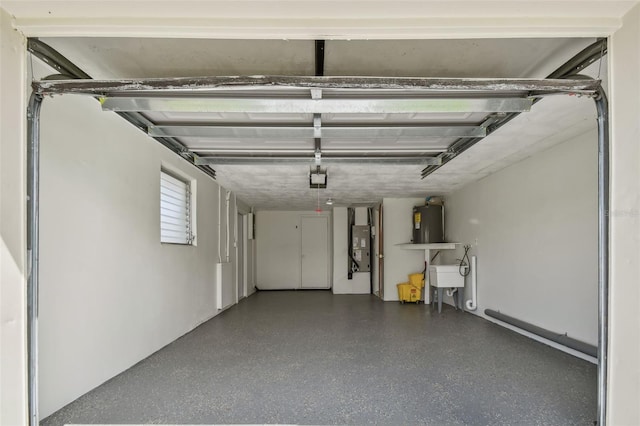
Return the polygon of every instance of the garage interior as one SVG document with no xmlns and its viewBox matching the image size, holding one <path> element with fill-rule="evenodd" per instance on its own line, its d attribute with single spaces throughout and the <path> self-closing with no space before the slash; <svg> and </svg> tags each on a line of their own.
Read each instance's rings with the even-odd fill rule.
<svg viewBox="0 0 640 426">
<path fill-rule="evenodd" d="M 625 1 L 474 2 L 414 1 L 389 2 L 275 1 L 146 2 L 1 0 L 0 13 L 0 423 L 9 425 L 83 423 L 353 423 L 502 424 L 639 424 L 640 323 L 637 319 L 640 240 L 638 142 L 640 99 L 640 5 Z M 584 49 L 599 41 L 592 64 L 576 72 L 600 79 L 609 99 L 611 149 L 599 150 L 593 92 L 588 80 L 562 79 L 565 89 L 539 91 L 538 83 Z M 444 200 L 444 243 L 413 244 L 417 207 L 438 212 Z M 427 292 L 403 294 L 413 303 L 399 303 L 397 284 L 417 278 L 424 269 Z M 189 93 L 180 103 L 167 91 L 138 92 L 142 85 L 176 84 Z M 447 271 L 466 287 L 431 288 L 441 277 L 435 272 Z M 28 102 L 33 86 L 45 96 L 39 116 Z M 597 174 L 605 154 L 611 154 L 608 186 Z M 530 86 L 497 86 L 531 78 Z M 496 111 L 507 104 L 526 111 Z M 193 99 L 192 88 L 209 94 Z M 424 261 L 438 268 L 431 277 Z"/>
<path fill-rule="evenodd" d="M 566 78 L 578 73 L 607 83 L 606 41 L 591 38 L 367 41 L 45 38 L 28 42 L 34 81 L 60 72 L 70 78 L 99 81 L 44 81 L 38 86 L 45 96 L 41 114 L 39 341 L 39 411 L 44 424 L 87 423 L 391 423 L 472 424 L 515 423 L 583 424 L 597 419 L 595 348 L 598 343 L 598 193 L 597 130 L 592 81 Z M 426 290 L 419 305 L 400 304 L 396 285 L 431 264 L 458 265 L 467 247 L 479 266 L 462 281 L 460 310 L 446 292 L 441 314 Z M 161 172 L 189 185 L 187 240 L 161 242 Z M 457 244 L 427 246 L 413 245 L 414 207 L 427 204 L 444 204 L 444 241 Z M 556 334 L 563 345 L 497 319 L 490 312 L 512 317 Z M 567 84 L 542 90 L 525 86 L 527 79 L 564 78 Z M 474 80 L 488 88 L 456 95 L 455 89 Z M 353 226 L 365 227 L 372 237 L 354 242 Z M 370 260 L 366 266 L 354 248 L 362 242 Z M 472 275 L 477 275 L 477 298 L 472 298 Z M 60 96 L 53 92 L 63 86 L 71 92 Z"/>
</svg>

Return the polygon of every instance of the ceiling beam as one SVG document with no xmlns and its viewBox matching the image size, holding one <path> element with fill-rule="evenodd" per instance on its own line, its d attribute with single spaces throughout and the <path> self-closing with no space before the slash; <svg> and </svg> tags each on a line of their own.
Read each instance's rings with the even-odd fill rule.
<svg viewBox="0 0 640 426">
<path fill-rule="evenodd" d="M 315 40 L 315 76 L 324 76 L 324 71 L 325 49 L 325 40 Z"/>
</svg>

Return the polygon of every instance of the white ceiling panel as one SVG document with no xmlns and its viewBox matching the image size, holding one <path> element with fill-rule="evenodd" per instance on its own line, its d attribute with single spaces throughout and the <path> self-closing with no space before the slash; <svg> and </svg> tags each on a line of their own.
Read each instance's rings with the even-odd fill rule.
<svg viewBox="0 0 640 426">
<path fill-rule="evenodd" d="M 424 123 L 428 122 L 445 123 L 480 123 L 486 115 L 486 113 L 460 112 L 456 113 L 448 112 L 442 112 L 440 113 L 398 113 L 376 114 L 370 113 L 348 114 L 338 114 L 328 113 L 322 114 L 323 122 L 328 124 L 335 123 L 355 122 L 370 123 L 374 122 L 393 123 Z"/>
<path fill-rule="evenodd" d="M 254 122 L 259 122 L 263 123 L 265 122 L 288 123 L 313 123 L 313 114 L 300 114 L 282 113 L 278 114 L 264 113 L 247 113 L 247 121 Z"/>
<path fill-rule="evenodd" d="M 157 124 L 183 123 L 187 124 L 226 123 L 250 123 L 254 124 L 259 123 L 302 123 L 311 124 L 313 121 L 313 114 L 258 114 L 236 113 L 216 113 L 210 112 L 206 113 L 182 112 L 148 111 L 143 114 Z"/>
<path fill-rule="evenodd" d="M 385 139 L 367 140 L 351 140 L 327 138 L 322 138 L 322 149 L 365 149 L 369 148 L 374 149 L 394 148 L 399 149 L 420 148 L 425 149 L 440 149 L 445 150 L 457 138 L 432 138 L 420 140 Z"/>
<path fill-rule="evenodd" d="M 185 144 L 188 148 L 200 153 L 205 150 L 222 149 L 243 149 L 247 150 L 258 149 L 309 149 L 313 150 L 314 144 L 314 139 L 304 140 L 284 140 L 248 139 L 237 138 L 226 140 L 213 140 L 205 138 L 196 138 L 182 137 L 178 139 Z"/>
<path fill-rule="evenodd" d="M 214 140 L 206 138 L 180 137 L 179 140 L 191 150 L 197 153 L 211 152 L 217 149 L 257 150 L 267 150 L 306 149 L 312 152 L 315 146 L 313 139 L 302 140 L 286 139 L 275 140 L 261 139 L 248 139 L 238 138 L 223 140 Z M 403 149 L 415 151 L 434 152 L 445 151 L 450 144 L 456 140 L 455 138 L 435 138 L 431 140 L 392 140 L 388 139 L 376 140 L 342 140 L 322 139 L 322 150 L 359 150 L 363 151 L 390 150 L 399 150 Z"/>
</svg>

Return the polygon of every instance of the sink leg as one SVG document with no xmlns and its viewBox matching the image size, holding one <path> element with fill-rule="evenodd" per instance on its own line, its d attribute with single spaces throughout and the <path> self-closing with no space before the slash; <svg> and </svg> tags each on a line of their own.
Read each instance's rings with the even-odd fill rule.
<svg viewBox="0 0 640 426">
<path fill-rule="evenodd" d="M 438 313 L 441 313 L 442 305 L 443 292 L 443 288 L 439 287 L 437 288 L 438 306 Z"/>
</svg>

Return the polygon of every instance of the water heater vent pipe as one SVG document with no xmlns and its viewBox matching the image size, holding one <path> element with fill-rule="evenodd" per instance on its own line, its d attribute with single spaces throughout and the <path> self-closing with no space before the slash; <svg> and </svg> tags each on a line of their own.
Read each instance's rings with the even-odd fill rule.
<svg viewBox="0 0 640 426">
<path fill-rule="evenodd" d="M 476 256 L 471 256 L 471 288 L 472 298 L 466 301 L 466 309 L 470 311 L 475 311 L 477 308 L 477 281 L 476 260 Z"/>
</svg>

